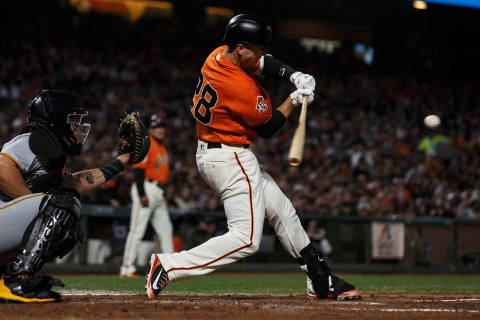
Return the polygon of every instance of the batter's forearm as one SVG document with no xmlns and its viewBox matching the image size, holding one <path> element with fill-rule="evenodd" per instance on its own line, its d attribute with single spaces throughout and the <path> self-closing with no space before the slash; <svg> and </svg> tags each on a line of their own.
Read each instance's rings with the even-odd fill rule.
<svg viewBox="0 0 480 320">
<path fill-rule="evenodd" d="M 285 117 L 287 120 L 291 113 L 296 107 L 292 102 L 292 100 L 289 96 L 276 110 L 280 111 Z"/>
<path fill-rule="evenodd" d="M 286 120 L 285 116 L 280 112 L 278 110 L 274 110 L 272 114 L 272 116 L 269 121 L 259 126 L 253 128 L 261 138 L 267 139 L 271 137 L 282 127 Z"/>
<path fill-rule="evenodd" d="M 284 79 L 289 80 L 291 76 L 295 71 L 288 65 L 283 62 L 272 57 L 272 56 L 267 55 L 262 57 L 263 61 L 261 74 L 266 76 L 270 78 L 277 79 Z"/>
<path fill-rule="evenodd" d="M 284 124 L 286 120 L 290 115 L 291 113 L 296 107 L 292 102 L 292 100 L 289 96 L 276 110 L 273 111 L 272 118 L 267 122 L 260 126 L 253 128 L 261 138 L 267 139 L 273 136 Z"/>
</svg>

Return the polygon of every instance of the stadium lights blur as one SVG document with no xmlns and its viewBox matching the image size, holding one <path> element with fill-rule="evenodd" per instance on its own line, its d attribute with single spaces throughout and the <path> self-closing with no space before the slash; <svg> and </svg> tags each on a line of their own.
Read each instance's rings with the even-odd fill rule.
<svg viewBox="0 0 480 320">
<path fill-rule="evenodd" d="M 234 12 L 232 9 L 219 7 L 207 6 L 205 9 L 205 13 L 208 15 L 224 16 L 225 17 L 230 18 L 234 16 Z"/>
<path fill-rule="evenodd" d="M 154 12 L 153 15 L 171 15 L 173 11 L 173 4 L 168 1 L 131 0 L 69 0 L 69 4 L 74 7 L 80 12 L 95 11 L 113 14 L 121 16 L 127 16 L 133 23 L 144 15 L 147 9 Z"/>
<path fill-rule="evenodd" d="M 206 25 L 211 26 L 217 25 L 220 24 L 224 25 L 230 18 L 234 16 L 234 12 L 232 9 L 219 7 L 210 6 L 206 6 L 208 7 L 205 7 L 205 21 Z"/>
<path fill-rule="evenodd" d="M 426 2 L 422 1 L 413 1 L 413 3 L 412 4 L 415 9 L 422 10 L 426 10 L 427 8 L 428 7 Z"/>
<path fill-rule="evenodd" d="M 480 9 L 480 0 L 425 0 L 423 1 L 405 0 L 403 1 L 423 2 L 431 4 L 440 5 L 445 5 L 462 7 Z"/>
</svg>

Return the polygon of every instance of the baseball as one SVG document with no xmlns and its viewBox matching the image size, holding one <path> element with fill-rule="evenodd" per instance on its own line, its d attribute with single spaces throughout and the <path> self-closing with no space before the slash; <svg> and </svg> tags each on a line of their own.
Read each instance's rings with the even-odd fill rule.
<svg viewBox="0 0 480 320">
<path fill-rule="evenodd" d="M 428 128 L 433 129 L 439 126 L 441 122 L 440 118 L 436 115 L 429 115 L 424 119 L 424 123 Z"/>
</svg>

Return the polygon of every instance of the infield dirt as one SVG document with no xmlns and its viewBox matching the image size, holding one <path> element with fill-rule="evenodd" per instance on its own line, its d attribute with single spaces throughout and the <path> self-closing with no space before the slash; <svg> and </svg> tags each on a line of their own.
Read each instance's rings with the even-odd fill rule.
<svg viewBox="0 0 480 320">
<path fill-rule="evenodd" d="M 61 302 L 42 304 L 0 304 L 1 319 L 130 319 L 184 319 L 207 320 L 220 319 L 224 320 L 275 319 L 333 319 L 337 320 L 344 319 L 352 320 L 369 319 L 480 319 L 480 295 L 412 294 L 363 294 L 363 301 L 319 301 L 311 300 L 302 295 L 281 296 L 277 295 L 180 295 L 166 294 L 161 296 L 156 300 L 150 300 L 144 295 L 65 295 Z"/>
</svg>

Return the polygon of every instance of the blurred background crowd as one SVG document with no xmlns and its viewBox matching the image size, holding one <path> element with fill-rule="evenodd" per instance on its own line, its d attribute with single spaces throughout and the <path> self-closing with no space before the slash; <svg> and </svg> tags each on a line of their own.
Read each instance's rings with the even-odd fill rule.
<svg viewBox="0 0 480 320">
<path fill-rule="evenodd" d="M 371 65 L 355 55 L 353 43 L 346 38 L 338 48 L 328 53 L 318 48 L 308 48 L 295 41 L 284 40 L 276 37 L 272 49 L 272 54 L 298 70 L 314 75 L 317 84 L 314 102 L 309 109 L 304 163 L 298 167 L 289 167 L 286 158 L 298 114 L 272 139 L 254 143 L 261 163 L 291 200 L 299 213 L 340 216 L 405 217 L 436 216 L 450 218 L 480 219 L 480 82 L 473 72 L 454 72 L 452 62 L 439 54 L 420 38 L 414 39 L 408 44 L 409 55 L 401 55 L 393 51 L 376 55 Z M 201 179 L 195 165 L 196 138 L 194 123 L 190 114 L 193 93 L 203 61 L 210 51 L 220 45 L 224 24 L 187 23 L 179 18 L 160 19 L 141 18 L 133 24 L 119 17 L 101 14 L 81 15 L 73 7 L 60 8 L 55 20 L 46 18 L 48 8 L 33 10 L 26 14 L 14 14 L 6 21 L 15 33 L 4 32 L 0 46 L 0 145 L 14 137 L 25 125 L 26 105 L 41 88 L 70 89 L 85 98 L 89 113 L 88 120 L 92 126 L 83 155 L 69 161 L 71 171 L 96 167 L 110 161 L 115 155 L 119 114 L 124 111 L 140 111 L 145 117 L 153 113 L 161 113 L 168 121 L 168 137 L 166 143 L 171 158 L 171 175 L 165 191 L 169 206 L 185 210 L 222 211 L 222 204 Z M 85 202 L 128 206 L 132 173 L 128 171 L 85 198 Z M 289 82 L 262 79 L 275 107 L 279 105 L 294 88 Z M 438 114 L 443 121 L 439 128 L 431 131 L 422 124 L 427 114 Z"/>
</svg>

